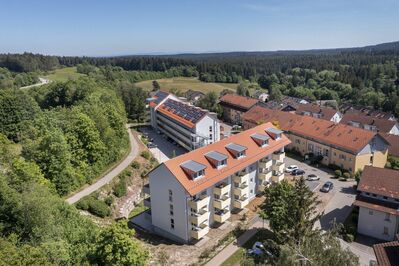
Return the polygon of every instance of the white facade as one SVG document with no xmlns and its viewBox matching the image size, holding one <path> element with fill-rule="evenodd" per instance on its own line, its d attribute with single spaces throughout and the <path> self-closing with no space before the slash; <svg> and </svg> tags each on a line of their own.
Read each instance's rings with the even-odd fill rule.
<svg viewBox="0 0 399 266">
<path fill-rule="evenodd" d="M 284 170 L 285 166 L 283 162 L 285 157 L 284 148 L 276 152 L 268 155 L 256 162 L 248 165 L 234 174 L 205 189 L 192 197 L 188 193 L 163 163 L 149 174 L 150 202 L 153 231 L 158 234 L 176 241 L 186 243 L 194 241 L 203 238 L 209 231 L 213 225 L 223 223 L 230 218 L 232 210 L 237 210 L 245 208 L 252 199 L 267 186 L 273 182 L 278 182 L 284 179 Z"/>
<path fill-rule="evenodd" d="M 182 100 L 171 94 L 170 94 L 155 106 L 150 108 L 151 120 L 151 126 L 157 131 L 164 134 L 186 149 L 191 150 L 216 142 L 220 140 L 220 124 L 216 114 L 208 112 L 198 121 L 195 124 L 192 128 L 189 127 L 177 120 L 172 116 L 158 111 L 159 106 L 169 99 L 171 99 L 179 102 L 183 102 Z M 188 103 L 184 103 L 190 106 Z"/>
<path fill-rule="evenodd" d="M 337 111 L 331 119 L 330 121 L 331 121 L 335 123 L 339 123 L 343 117 L 342 113 L 341 113 Z"/>
</svg>

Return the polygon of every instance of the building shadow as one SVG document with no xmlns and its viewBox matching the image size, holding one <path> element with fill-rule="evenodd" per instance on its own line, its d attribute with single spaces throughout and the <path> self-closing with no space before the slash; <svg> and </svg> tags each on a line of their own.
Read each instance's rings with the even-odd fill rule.
<svg viewBox="0 0 399 266">
<path fill-rule="evenodd" d="M 334 223 L 344 223 L 346 219 L 349 215 L 351 212 L 353 208 L 353 206 L 349 206 L 347 205 L 342 208 L 336 209 L 335 209 L 330 212 L 323 215 L 320 219 L 320 223 L 321 229 L 326 230 L 327 230 L 331 229 Z"/>
</svg>

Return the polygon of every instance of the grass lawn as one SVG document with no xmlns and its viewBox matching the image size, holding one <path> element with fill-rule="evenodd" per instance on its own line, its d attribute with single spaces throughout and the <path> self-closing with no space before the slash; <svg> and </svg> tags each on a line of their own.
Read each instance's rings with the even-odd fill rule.
<svg viewBox="0 0 399 266">
<path fill-rule="evenodd" d="M 197 90 L 206 93 L 212 91 L 219 93 L 225 89 L 229 89 L 235 91 L 238 84 L 230 83 L 209 83 L 203 82 L 195 78 L 179 77 L 174 78 L 160 79 L 157 80 L 161 88 L 168 91 L 172 89 L 176 89 L 184 92 L 190 89 L 193 90 Z M 136 83 L 137 86 L 147 90 L 152 90 L 152 80 L 149 80 Z"/>
<path fill-rule="evenodd" d="M 241 260 L 244 255 L 245 257 L 246 251 L 247 249 L 252 248 L 253 244 L 258 241 L 262 242 L 266 239 L 273 238 L 273 235 L 274 236 L 272 232 L 266 229 L 262 230 L 261 230 L 252 237 L 241 247 L 226 260 L 220 265 L 223 266 L 239 266 Z"/>
<path fill-rule="evenodd" d="M 59 81 L 64 82 L 70 80 L 75 80 L 81 77 L 86 75 L 78 73 L 77 74 L 76 67 L 66 67 L 64 68 L 56 69 L 56 70 L 49 72 L 49 74 L 43 77 L 52 81 Z"/>
<path fill-rule="evenodd" d="M 149 208 L 145 206 L 144 205 L 143 201 L 142 201 L 130 212 L 129 216 L 129 220 L 132 216 L 133 217 L 147 210 Z"/>
</svg>

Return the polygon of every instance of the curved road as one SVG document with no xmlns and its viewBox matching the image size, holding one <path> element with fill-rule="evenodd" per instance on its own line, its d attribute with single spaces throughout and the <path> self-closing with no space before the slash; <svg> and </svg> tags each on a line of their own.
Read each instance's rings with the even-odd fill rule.
<svg viewBox="0 0 399 266">
<path fill-rule="evenodd" d="M 66 200 L 70 205 L 78 201 L 82 198 L 90 194 L 108 183 L 115 177 L 119 174 L 127 167 L 128 167 L 138 154 L 138 144 L 130 129 L 130 125 L 128 123 L 126 126 L 128 131 L 130 146 L 130 151 L 127 157 L 117 165 L 110 171 L 94 183 L 73 195 Z"/>
<path fill-rule="evenodd" d="M 46 78 L 39 77 L 38 80 L 39 78 L 39 82 L 35 84 L 30 85 L 22 87 L 19 88 L 22 89 L 28 89 L 34 87 L 41 86 L 47 84 L 49 84 L 51 81 L 48 79 L 44 79 Z"/>
</svg>

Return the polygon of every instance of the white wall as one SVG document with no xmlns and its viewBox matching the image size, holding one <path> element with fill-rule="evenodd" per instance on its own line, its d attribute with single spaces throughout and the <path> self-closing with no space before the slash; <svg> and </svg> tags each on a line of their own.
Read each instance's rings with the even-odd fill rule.
<svg viewBox="0 0 399 266">
<path fill-rule="evenodd" d="M 389 241 L 393 240 L 398 229 L 398 217 L 390 214 L 390 221 L 385 221 L 386 215 L 384 212 L 377 211 L 362 207 L 360 207 L 359 212 L 358 227 L 357 229 L 358 233 L 370 236 L 375 238 L 384 240 Z M 388 227 L 388 235 L 383 235 L 384 227 Z"/>
<path fill-rule="evenodd" d="M 335 123 L 339 123 L 341 120 L 343 116 L 340 112 L 338 112 L 332 117 L 331 121 Z"/>
<path fill-rule="evenodd" d="M 248 196 L 251 201 L 255 196 L 257 191 L 256 192 L 257 178 L 257 168 L 258 163 L 256 162 L 248 167 L 249 177 L 248 183 L 249 185 L 249 194 Z"/>
<path fill-rule="evenodd" d="M 152 222 L 155 232 L 169 238 L 179 241 L 188 241 L 190 237 L 188 229 L 188 212 L 187 214 L 188 207 L 186 191 L 184 189 L 174 176 L 173 176 L 163 163 L 158 168 L 154 169 L 149 175 L 150 181 L 151 203 L 151 210 Z M 169 202 L 169 189 L 173 191 L 173 202 Z M 170 223 L 170 218 L 174 219 L 175 228 L 171 230 Z M 173 204 L 174 215 L 170 216 L 170 204 Z"/>
<path fill-rule="evenodd" d="M 205 115 L 196 125 L 196 133 L 202 136 L 209 138 L 210 134 L 212 134 L 212 138 L 210 141 L 208 138 L 208 142 L 207 144 L 216 142 L 220 140 L 220 125 L 219 121 L 215 118 L 214 118 L 209 115 Z M 212 127 L 212 132 L 209 131 L 209 127 Z"/>
<path fill-rule="evenodd" d="M 399 124 L 395 124 L 395 126 L 393 127 L 389 133 L 389 134 L 398 135 L 399 135 Z"/>
</svg>

